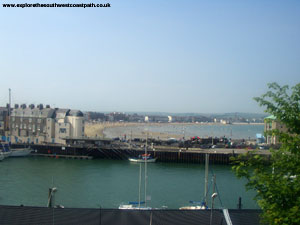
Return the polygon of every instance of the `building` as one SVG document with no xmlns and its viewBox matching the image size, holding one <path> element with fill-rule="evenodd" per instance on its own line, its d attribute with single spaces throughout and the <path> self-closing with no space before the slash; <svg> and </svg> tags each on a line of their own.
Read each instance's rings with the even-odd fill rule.
<svg viewBox="0 0 300 225">
<path fill-rule="evenodd" d="M 256 136 L 256 144 L 263 144 L 265 142 L 265 138 L 264 137 L 261 133 L 257 133 Z"/>
<path fill-rule="evenodd" d="M 8 118 L 8 108 L 6 107 L 0 107 L 0 136 L 5 136 L 5 134 L 8 130 L 9 129 L 8 122 L 9 121 Z"/>
<path fill-rule="evenodd" d="M 151 115 L 153 116 L 149 115 L 151 116 L 145 116 L 144 119 L 145 122 L 149 122 L 160 123 L 168 123 L 170 118 L 167 116 Z"/>
<path fill-rule="evenodd" d="M 84 136 L 84 125 L 83 112 L 76 110 L 52 108 L 48 105 L 44 108 L 42 104 L 40 104 L 36 107 L 32 104 L 28 107 L 24 104 L 20 106 L 17 103 L 11 113 L 11 142 L 14 143 L 56 143 L 65 144 L 65 138 L 69 137 L 72 138 L 80 138 Z"/>
<path fill-rule="evenodd" d="M 267 132 L 271 131 L 276 129 L 283 132 L 287 132 L 287 128 L 277 120 L 275 116 L 272 115 L 267 117 L 264 120 L 264 131 Z M 271 144 L 275 145 L 280 143 L 278 137 L 274 135 L 267 135 L 266 139 L 267 143 L 267 144 Z"/>
</svg>

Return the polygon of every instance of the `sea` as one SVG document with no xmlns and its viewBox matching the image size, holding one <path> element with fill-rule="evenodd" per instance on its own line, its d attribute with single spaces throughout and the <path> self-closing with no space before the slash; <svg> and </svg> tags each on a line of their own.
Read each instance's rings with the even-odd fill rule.
<svg viewBox="0 0 300 225">
<path fill-rule="evenodd" d="M 263 134 L 264 130 L 264 124 L 229 124 L 225 125 L 219 124 L 203 124 L 199 123 L 187 124 L 161 124 L 156 124 L 144 125 L 137 125 L 131 126 L 130 124 L 126 126 L 115 127 L 105 128 L 104 132 L 105 136 L 109 138 L 120 137 L 126 135 L 129 137 L 131 133 L 142 133 L 151 132 L 155 133 L 159 135 L 160 133 L 165 134 L 173 134 L 181 136 L 185 138 L 185 139 L 190 137 L 197 136 L 205 138 L 206 137 L 224 137 L 235 139 L 255 139 L 257 134 Z"/>
</svg>

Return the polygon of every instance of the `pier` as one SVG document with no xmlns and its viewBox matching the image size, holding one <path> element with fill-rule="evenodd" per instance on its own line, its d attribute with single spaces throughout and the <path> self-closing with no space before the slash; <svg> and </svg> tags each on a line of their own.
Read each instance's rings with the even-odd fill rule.
<svg viewBox="0 0 300 225">
<path fill-rule="evenodd" d="M 100 146 L 74 146 L 52 145 L 31 145 L 31 147 L 34 151 L 32 155 L 46 157 L 75 159 L 90 159 L 94 158 L 118 160 L 126 160 L 130 157 L 137 157 L 144 153 L 144 147 L 131 146 L 126 143 L 112 144 Z M 225 165 L 230 163 L 230 157 L 245 153 L 249 151 L 255 151 L 252 149 L 238 149 L 216 148 L 212 149 L 190 148 L 183 148 L 168 146 L 153 146 L 146 151 L 158 160 L 157 162 L 187 163 L 201 164 L 205 162 L 205 155 L 209 153 L 209 160 L 210 164 L 223 164 Z M 256 154 L 260 154 L 270 158 L 270 152 L 267 150 L 255 150 Z M 17 147 L 21 147 L 19 144 Z"/>
</svg>

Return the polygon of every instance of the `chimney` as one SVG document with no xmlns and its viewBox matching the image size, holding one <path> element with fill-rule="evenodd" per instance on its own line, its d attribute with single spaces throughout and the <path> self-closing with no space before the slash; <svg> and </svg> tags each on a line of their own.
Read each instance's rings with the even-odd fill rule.
<svg viewBox="0 0 300 225">
<path fill-rule="evenodd" d="M 42 110 L 43 108 L 43 104 L 39 104 L 37 107 L 38 109 Z"/>
</svg>

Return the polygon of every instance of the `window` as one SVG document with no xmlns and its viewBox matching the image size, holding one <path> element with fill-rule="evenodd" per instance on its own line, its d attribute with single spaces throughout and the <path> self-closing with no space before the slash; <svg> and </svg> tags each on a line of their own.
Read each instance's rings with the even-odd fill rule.
<svg viewBox="0 0 300 225">
<path fill-rule="evenodd" d="M 29 118 L 29 123 L 33 122 L 32 121 L 32 118 Z"/>
<path fill-rule="evenodd" d="M 59 131 L 59 133 L 66 133 L 66 128 L 60 128 Z"/>
</svg>

